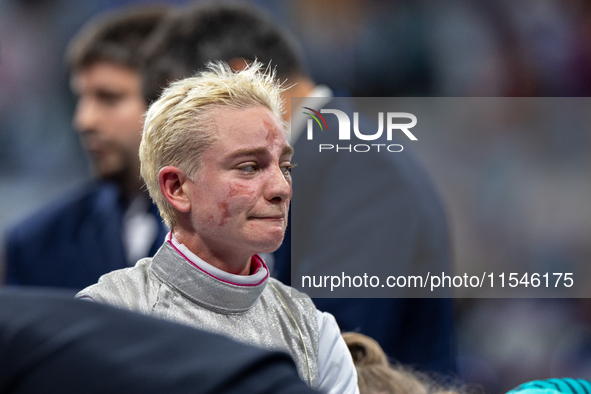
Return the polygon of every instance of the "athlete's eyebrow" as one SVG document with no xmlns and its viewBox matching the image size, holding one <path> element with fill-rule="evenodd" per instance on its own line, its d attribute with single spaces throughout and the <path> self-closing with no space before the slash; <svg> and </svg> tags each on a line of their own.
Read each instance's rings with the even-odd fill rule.
<svg viewBox="0 0 591 394">
<path fill-rule="evenodd" d="M 267 147 L 259 147 L 257 148 L 252 148 L 242 149 L 235 151 L 228 155 L 228 158 L 232 159 L 235 158 L 247 156 L 256 156 L 263 155 L 269 152 Z"/>
<path fill-rule="evenodd" d="M 263 155 L 268 153 L 268 147 L 259 147 L 257 148 L 253 148 L 241 149 L 231 153 L 228 157 L 230 159 L 247 156 L 256 156 Z M 289 155 L 293 155 L 294 150 L 291 146 L 287 145 L 282 149 L 281 156 Z"/>
<path fill-rule="evenodd" d="M 294 149 L 290 146 L 288 145 L 284 147 L 282 151 L 282 156 L 287 155 L 293 155 L 294 153 Z"/>
</svg>

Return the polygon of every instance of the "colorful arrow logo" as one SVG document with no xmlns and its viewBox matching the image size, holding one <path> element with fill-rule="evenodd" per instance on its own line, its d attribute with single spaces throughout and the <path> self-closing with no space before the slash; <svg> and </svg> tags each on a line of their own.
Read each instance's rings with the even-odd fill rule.
<svg viewBox="0 0 591 394">
<path fill-rule="evenodd" d="M 321 130 L 323 130 L 322 123 L 321 125 L 319 118 L 318 120 L 318 116 L 322 121 L 328 132 L 328 127 L 325 120 L 321 114 L 313 109 L 308 107 L 303 107 L 303 108 L 313 112 L 314 113 L 303 112 L 303 113 L 312 117 L 318 124 L 320 126 Z"/>
</svg>

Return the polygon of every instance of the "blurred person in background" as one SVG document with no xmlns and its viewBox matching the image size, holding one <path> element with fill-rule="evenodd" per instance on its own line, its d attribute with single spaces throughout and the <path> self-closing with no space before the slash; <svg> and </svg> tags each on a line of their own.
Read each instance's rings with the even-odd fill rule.
<svg viewBox="0 0 591 394">
<path fill-rule="evenodd" d="M 167 12 L 166 7 L 137 7 L 110 12 L 88 22 L 70 44 L 66 58 L 71 74 L 71 86 L 78 99 L 73 123 L 80 133 L 83 145 L 90 157 L 96 178 L 95 182 L 80 191 L 72 192 L 34 214 L 9 232 L 6 246 L 7 284 L 16 285 L 62 287 L 80 289 L 96 282 L 102 274 L 133 264 L 141 257 L 152 256 L 163 241 L 166 231 L 155 205 L 151 203 L 140 178 L 138 153 L 143 119 L 147 106 L 141 93 L 140 63 L 138 48 Z"/>
<path fill-rule="evenodd" d="M 144 93 L 148 101 L 156 99 L 162 88 L 175 80 L 186 77 L 203 68 L 208 61 L 224 60 L 237 71 L 256 59 L 276 69 L 278 78 L 289 88 L 282 93 L 287 105 L 283 120 L 291 122 L 291 140 L 296 152 L 297 167 L 293 170 L 300 198 L 306 198 L 315 215 L 299 216 L 306 224 L 307 235 L 316 242 L 313 247 L 296 250 L 292 261 L 290 237 L 286 237 L 280 249 L 275 252 L 273 276 L 290 285 L 291 264 L 298 264 L 298 274 L 309 275 L 329 263 L 337 264 L 339 273 L 366 261 L 381 269 L 433 266 L 433 271 L 450 271 L 450 254 L 447 227 L 443 208 L 428 176 L 412 154 L 401 157 L 394 155 L 362 157 L 366 161 L 357 166 L 342 155 L 322 155 L 323 162 L 305 147 L 299 138 L 305 126 L 305 119 L 290 116 L 291 104 L 297 98 L 312 97 L 328 108 L 350 108 L 349 99 L 332 97 L 330 87 L 317 85 L 309 76 L 302 62 L 297 43 L 264 14 L 254 8 L 230 5 L 192 5 L 168 16 L 145 44 Z M 402 362 L 443 373 L 455 371 L 451 299 L 337 299 L 319 298 L 314 300 L 319 309 L 331 312 L 344 331 L 359 331 L 377 340 L 389 355 Z M 352 190 L 346 187 L 342 177 L 344 173 L 354 176 L 359 185 Z M 325 117 L 329 127 L 338 128 L 335 117 Z M 379 193 L 375 193 L 376 179 L 383 184 Z M 297 99 L 301 107 L 306 107 L 305 99 Z M 348 245 L 344 254 L 337 245 Z M 376 130 L 371 123 L 369 129 Z"/>
</svg>

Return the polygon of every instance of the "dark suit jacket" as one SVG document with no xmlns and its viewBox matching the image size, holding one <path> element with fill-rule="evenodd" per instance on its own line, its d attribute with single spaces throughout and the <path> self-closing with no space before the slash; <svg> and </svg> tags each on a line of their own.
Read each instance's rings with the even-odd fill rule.
<svg viewBox="0 0 591 394">
<path fill-rule="evenodd" d="M 71 288 L 79 290 L 97 282 L 100 276 L 111 271 L 128 266 L 122 240 L 122 221 L 124 212 L 117 187 L 109 183 L 96 183 L 78 194 L 45 207 L 17 226 L 8 233 L 6 249 L 7 273 L 7 283 L 13 285 L 42 286 Z M 166 230 L 160 222 L 159 235 L 150 252 L 150 257 L 155 253 L 164 240 Z"/>
<path fill-rule="evenodd" d="M 450 255 L 447 225 L 442 205 L 427 174 L 411 151 L 409 140 L 385 141 L 385 133 L 381 141 L 364 141 L 356 139 L 352 131 L 352 141 L 337 141 L 338 125 L 336 116 L 326 113 L 325 118 L 329 131 L 315 130 L 313 144 L 307 141 L 305 131 L 295 144 L 294 162 L 298 165 L 293 170 L 293 193 L 290 229 L 282 246 L 275 254 L 275 276 L 285 283 L 290 283 L 290 252 L 296 278 L 306 275 L 334 275 L 343 272 L 350 276 L 365 272 L 385 278 L 389 275 L 401 275 L 421 270 L 435 272 L 450 272 Z M 453 320 L 451 299 L 382 298 L 378 299 L 358 298 L 341 299 L 314 298 L 317 308 L 334 314 L 342 331 L 359 331 L 377 340 L 388 355 L 404 363 L 444 373 L 455 371 L 452 324 Z M 318 152 L 318 143 L 347 145 L 380 143 L 389 144 L 401 143 L 404 147 L 403 153 L 380 153 Z M 339 109 L 349 114 L 353 127 L 353 109 L 348 98 L 336 98 L 322 108 Z M 360 116 L 360 128 L 366 135 L 375 132 L 378 127 Z"/>
<path fill-rule="evenodd" d="M 0 392 L 8 394 L 63 393 L 120 393 L 124 394 L 177 393 L 315 393 L 298 378 L 295 364 L 287 354 L 254 348 L 223 337 L 182 325 L 87 301 L 75 300 L 70 296 L 44 290 L 43 292 L 9 288 L 0 289 Z"/>
</svg>

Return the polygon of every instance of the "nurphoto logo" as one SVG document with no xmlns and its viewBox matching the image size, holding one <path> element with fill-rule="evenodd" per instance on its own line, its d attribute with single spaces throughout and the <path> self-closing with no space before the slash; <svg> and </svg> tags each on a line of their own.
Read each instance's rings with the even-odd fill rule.
<svg viewBox="0 0 591 394">
<path fill-rule="evenodd" d="M 413 128 L 417 123 L 417 119 L 415 115 L 405 112 L 387 112 L 385 117 L 383 112 L 378 112 L 378 130 L 372 134 L 366 134 L 368 130 L 359 131 L 359 112 L 353 112 L 353 131 L 355 136 L 359 139 L 365 141 L 375 141 L 382 137 L 384 130 L 384 118 L 386 118 L 386 137 L 387 141 L 392 141 L 393 131 L 401 131 L 412 141 L 417 141 L 416 137 L 409 129 Z M 311 112 L 302 112 L 310 117 L 307 122 L 307 140 L 313 140 L 314 132 L 314 121 L 319 127 L 321 131 L 329 131 L 327 123 L 322 114 L 332 114 L 336 116 L 339 124 L 338 131 L 338 141 L 344 141 L 351 140 L 351 122 L 349 117 L 344 111 L 333 109 L 320 109 L 320 112 L 308 107 L 302 107 Z M 402 152 L 403 146 L 399 144 L 365 144 L 347 145 L 319 144 L 319 151 L 331 151 L 366 152 L 373 150 L 372 147 L 379 152 L 381 148 L 386 148 L 382 151 L 395 152 Z M 401 119 L 406 119 L 410 121 L 405 123 L 397 123 Z"/>
</svg>

